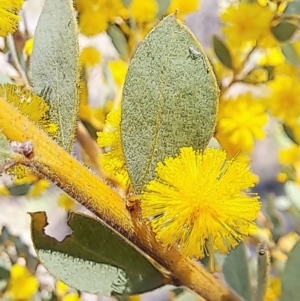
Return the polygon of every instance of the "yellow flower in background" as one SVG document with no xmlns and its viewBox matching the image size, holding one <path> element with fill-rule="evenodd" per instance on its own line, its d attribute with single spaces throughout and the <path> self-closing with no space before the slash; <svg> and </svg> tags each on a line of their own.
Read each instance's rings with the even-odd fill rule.
<svg viewBox="0 0 300 301">
<path fill-rule="evenodd" d="M 269 6 L 272 10 L 277 12 L 279 13 L 283 13 L 286 8 L 288 3 L 294 1 L 292 0 L 257 0 L 258 4 L 262 6 Z"/>
<path fill-rule="evenodd" d="M 280 299 L 281 293 L 281 280 L 278 278 L 272 277 L 269 282 L 263 301 L 276 301 Z"/>
<path fill-rule="evenodd" d="M 136 23 L 146 23 L 151 21 L 156 17 L 158 10 L 158 5 L 156 0 L 150 0 L 144 1 L 136 0 L 132 0 L 129 7 L 129 11 Z"/>
<path fill-rule="evenodd" d="M 10 193 L 6 186 L 3 185 L 3 187 L 1 184 L 0 189 L 0 196 L 9 196 L 10 194 Z"/>
<path fill-rule="evenodd" d="M 183 147 L 175 158 L 166 158 L 163 163 L 158 163 L 156 170 L 156 177 L 146 187 L 141 200 L 142 215 L 144 219 L 149 219 L 158 240 L 165 246 L 178 244 L 183 254 L 190 257 L 201 258 L 214 252 L 226 253 L 239 244 L 250 231 L 260 209 L 260 204 L 256 195 L 242 192 L 253 186 L 253 176 L 246 164 L 233 160 L 226 160 L 226 152 L 216 149 L 207 149 L 204 153 L 195 151 L 190 147 Z"/>
<path fill-rule="evenodd" d="M 246 42 L 250 42 L 254 43 L 262 39 L 265 39 L 271 35 L 270 29 L 270 25 L 273 18 L 273 12 L 267 7 L 263 7 L 254 2 L 250 3 L 243 2 L 238 4 L 229 6 L 221 15 L 221 21 L 225 23 L 224 27 L 222 31 L 226 36 L 229 42 L 232 46 L 239 47 Z"/>
<path fill-rule="evenodd" d="M 291 147 L 285 149 L 281 149 L 279 152 L 279 159 L 280 163 L 285 164 L 300 164 L 300 146 L 296 145 L 292 145 Z"/>
<path fill-rule="evenodd" d="M 255 84 L 259 83 L 263 83 L 267 81 L 268 81 L 268 71 L 264 68 L 256 68 L 247 74 L 247 75 L 244 79 L 245 82 L 248 83 Z"/>
<path fill-rule="evenodd" d="M 1 0 L 0 3 L 0 35 L 1 37 L 5 37 L 9 34 L 14 32 L 17 28 L 20 17 L 17 15 L 22 6 L 24 1 L 22 0 Z"/>
<path fill-rule="evenodd" d="M 231 70 L 223 65 L 219 60 L 215 60 L 213 63 L 213 69 L 218 81 L 218 82 L 222 82 L 223 79 L 232 75 L 232 70 Z"/>
<path fill-rule="evenodd" d="M 89 9 L 91 10 L 85 10 L 80 14 L 79 19 L 79 27 L 82 34 L 89 36 L 98 34 L 106 30 L 108 26 L 108 22 L 107 17 L 103 11 L 104 10 L 95 10 Z"/>
<path fill-rule="evenodd" d="M 50 135 L 55 136 L 57 131 L 57 125 L 51 122 L 48 115 L 49 107 L 44 100 L 44 99 L 17 85 L 5 84 L 7 85 L 0 85 L 0 97 L 2 97 L 8 102 L 12 104 L 21 112 L 28 117 L 28 119 L 32 121 Z"/>
<path fill-rule="evenodd" d="M 250 93 L 240 95 L 235 99 L 230 99 L 221 101 L 219 110 L 218 121 L 216 131 L 216 138 L 220 141 L 221 145 L 224 139 L 228 139 L 230 143 L 234 145 L 242 151 L 251 152 L 254 146 L 255 140 L 263 139 L 265 135 L 264 128 L 267 121 L 267 117 L 266 110 L 263 104 L 253 97 L 254 96 Z"/>
<path fill-rule="evenodd" d="M 29 197 L 37 197 L 41 195 L 48 187 L 49 189 L 50 183 L 50 182 L 44 179 L 39 179 L 39 180 L 35 182 L 33 186 L 31 188 L 28 194 Z"/>
<path fill-rule="evenodd" d="M 61 298 L 62 297 L 68 293 L 69 289 L 68 285 L 67 285 L 63 282 L 59 280 L 56 282 L 55 289 L 56 295 Z"/>
<path fill-rule="evenodd" d="M 168 14 L 174 13 L 177 9 L 179 9 L 178 10 L 177 14 L 178 18 L 183 19 L 184 16 L 193 12 L 199 9 L 199 0 L 171 0 L 170 3 L 168 10 Z"/>
<path fill-rule="evenodd" d="M 127 63 L 123 60 L 119 59 L 117 60 L 109 61 L 108 64 L 108 66 L 111 72 L 115 82 L 118 86 L 122 86 L 125 80 L 126 75 L 128 68 L 128 63 Z"/>
<path fill-rule="evenodd" d="M 79 115 L 80 119 L 90 124 L 97 130 L 98 130 L 102 129 L 104 124 L 105 119 L 106 105 L 103 109 L 102 107 L 92 108 L 89 106 L 88 99 L 88 92 L 87 85 L 85 82 L 81 81 L 79 85 L 80 85 L 79 92 L 80 101 L 79 108 Z M 106 106 L 107 104 L 110 101 L 107 101 Z"/>
<path fill-rule="evenodd" d="M 111 177 L 119 182 L 122 186 L 127 187 L 130 181 L 126 166 L 125 160 L 122 148 L 121 139 L 120 127 L 121 117 L 121 109 L 117 109 L 110 112 L 107 116 L 105 124 L 104 131 L 97 133 L 98 137 L 97 142 L 100 147 L 104 149 L 105 153 L 100 155 L 100 163 L 105 172 Z"/>
<path fill-rule="evenodd" d="M 297 42 L 293 43 L 293 46 L 296 51 L 296 52 L 299 58 L 300 56 L 300 41 L 295 41 Z"/>
<path fill-rule="evenodd" d="M 37 291 L 39 286 L 39 283 L 36 277 L 35 277 L 29 272 L 27 268 L 21 265 L 17 264 L 14 264 L 10 270 L 11 275 L 6 292 L 8 296 L 9 296 L 14 300 L 30 300 Z"/>
<path fill-rule="evenodd" d="M 70 211 L 74 209 L 75 205 L 75 202 L 73 198 L 72 198 L 68 195 L 64 193 L 60 195 L 57 202 L 59 207 L 60 207 L 66 210 L 66 211 Z"/>
<path fill-rule="evenodd" d="M 281 164 L 290 165 L 293 167 L 293 179 L 296 183 L 300 184 L 300 146 L 296 145 L 293 145 L 286 149 L 281 149 L 279 152 L 279 161 Z"/>
<path fill-rule="evenodd" d="M 285 58 L 280 47 L 278 45 L 277 47 L 273 47 L 265 49 L 264 50 L 264 51 L 260 58 L 258 63 L 261 65 L 270 66 L 277 66 L 285 63 Z"/>
<path fill-rule="evenodd" d="M 95 35 L 100 33 L 106 30 L 109 22 L 113 22 L 119 17 L 127 19 L 128 15 L 128 12 L 122 1 L 123 0 L 95 0 L 97 1 L 89 0 L 76 0 L 75 3 L 76 8 L 79 13 L 79 27 L 81 32 L 86 35 Z"/>
<path fill-rule="evenodd" d="M 57 130 L 57 125 L 51 122 L 48 114 L 49 108 L 44 99 L 29 91 L 20 86 L 8 84 L 0 85 L 0 96 L 17 108 L 21 113 L 28 117 L 28 119 L 36 124 L 40 128 L 50 135 L 50 136 L 55 137 Z M 24 166 L 17 165 L 9 169 L 9 173 L 14 175 L 19 178 L 27 177 L 29 173 Z"/>
<path fill-rule="evenodd" d="M 219 143 L 223 150 L 225 150 L 227 154 L 227 158 L 230 159 L 234 158 L 235 159 L 241 162 L 245 163 L 250 164 L 251 160 L 250 157 L 249 152 L 242 151 L 239 145 L 234 144 L 230 141 L 228 136 L 226 135 L 219 135 L 216 133 L 215 137 Z"/>
<path fill-rule="evenodd" d="M 79 293 L 72 293 L 65 295 L 62 299 L 62 301 L 81 301 L 81 299 L 78 294 Z"/>
<path fill-rule="evenodd" d="M 92 47 L 85 47 L 81 52 L 80 56 L 80 60 L 82 64 L 88 67 L 91 67 L 101 62 L 101 55 L 99 51 L 96 48 Z"/>
<path fill-rule="evenodd" d="M 288 179 L 288 178 L 287 174 L 283 172 L 279 172 L 276 176 L 276 178 L 277 182 L 281 183 L 285 183 Z"/>
<path fill-rule="evenodd" d="M 23 51 L 24 51 L 24 52 L 27 56 L 31 56 L 32 54 L 33 48 L 34 38 L 29 38 L 31 39 L 28 39 L 25 43 Z"/>
<path fill-rule="evenodd" d="M 286 125 L 291 129 L 294 141 L 296 141 L 297 144 L 300 144 L 300 116 L 295 116 L 295 118 L 291 118 L 290 120 L 286 121 Z"/>
<path fill-rule="evenodd" d="M 101 8 L 99 9 L 103 10 L 107 17 L 109 21 L 113 22 L 115 21 L 117 17 L 122 17 L 120 18 L 127 19 L 128 17 L 128 11 L 121 0 L 102 0 L 98 1 L 101 3 Z"/>
<path fill-rule="evenodd" d="M 289 122 L 290 119 L 293 119 L 300 115 L 300 81 L 296 78 L 288 76 L 283 75 L 278 77 L 274 80 L 270 81 L 268 84 L 270 91 L 269 95 L 265 102 L 267 107 L 271 111 L 272 115 L 280 119 L 285 122 Z"/>
</svg>

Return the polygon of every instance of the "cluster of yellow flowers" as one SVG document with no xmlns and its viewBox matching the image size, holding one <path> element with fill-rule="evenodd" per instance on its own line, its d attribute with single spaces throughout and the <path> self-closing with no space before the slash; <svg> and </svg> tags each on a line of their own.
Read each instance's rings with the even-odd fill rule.
<svg viewBox="0 0 300 301">
<path fill-rule="evenodd" d="M 220 149 L 194 150 L 189 147 L 182 148 L 176 157 L 165 159 L 157 165 L 155 178 L 144 189 L 140 197 L 142 218 L 149 221 L 158 240 L 165 246 L 177 244 L 183 254 L 191 257 L 202 258 L 215 252 L 226 253 L 240 243 L 246 236 L 255 231 L 254 221 L 257 217 L 260 207 L 258 196 L 248 191 L 256 181 L 248 166 L 256 141 L 264 139 L 266 135 L 265 127 L 269 118 L 275 118 L 282 126 L 291 138 L 290 147 L 280 151 L 279 160 L 284 166 L 292 167 L 293 173 L 285 175 L 300 185 L 300 82 L 299 78 L 300 42 L 293 36 L 298 28 L 299 15 L 285 12 L 291 0 L 267 0 L 247 1 L 243 0 L 234 2 L 220 12 L 220 19 L 223 23 L 221 49 L 216 44 L 211 59 L 221 92 L 218 120 L 214 136 L 220 145 Z M 149 0 L 145 1 L 135 0 L 128 1 L 116 0 L 75 0 L 75 6 L 78 13 L 80 33 L 89 37 L 107 31 L 116 47 L 125 50 L 118 60 L 106 62 L 99 51 L 92 47 L 86 47 L 81 52 L 80 59 L 83 69 L 80 90 L 80 119 L 90 125 L 97 134 L 97 142 L 102 151 L 100 155 L 100 164 L 107 176 L 127 191 L 131 189 L 130 178 L 126 169 L 126 163 L 123 153 L 120 129 L 121 115 L 120 106 L 122 89 L 130 59 L 137 45 L 161 17 L 178 9 L 178 17 L 182 19 L 188 14 L 198 9 L 199 0 L 171 0 L 167 8 L 162 6 L 163 1 Z M 15 105 L 33 121 L 50 134 L 55 135 L 56 127 L 47 116 L 48 108 L 44 101 L 31 93 L 17 90 L 10 86 L 0 88 L 0 96 L 5 97 L 10 93 L 15 95 Z M 88 81 L 85 77 L 85 71 L 100 63 L 109 71 L 118 93 L 116 99 L 107 99 L 105 106 L 100 108 L 91 108 L 88 101 Z M 0 3 L 0 35 L 4 36 L 14 31 L 19 18 L 17 13 L 23 2 L 19 0 L 9 1 L 5 0 Z M 273 300 L 279 295 L 278 290 L 269 287 L 269 300 Z M 73 202 L 63 196 L 60 201 L 65 207 L 73 208 Z M 114 38 L 112 30 L 116 31 L 123 37 L 121 46 Z M 28 40 L 24 50 L 30 57 L 32 46 L 32 40 Z M 13 271 L 20 274 L 27 273 L 17 265 Z M 36 283 L 28 276 L 32 290 L 36 290 Z M 28 98 L 32 98 L 28 112 Z M 35 111 L 32 106 L 40 107 Z M 234 87 L 239 87 L 240 94 Z"/>
<path fill-rule="evenodd" d="M 26 266 L 16 263 L 11 267 L 10 272 L 10 279 L 6 290 L 3 296 L 4 300 L 19 300 L 28 301 L 32 300 L 39 289 L 39 281 L 37 277 L 30 272 Z M 70 289 L 67 285 L 60 281 L 57 281 L 53 292 L 57 300 L 62 301 L 81 301 L 79 294 L 74 289 Z"/>
<path fill-rule="evenodd" d="M 167 158 L 156 167 L 156 178 L 146 186 L 140 198 L 143 217 L 150 220 L 157 239 L 166 245 L 177 243 L 185 255 L 200 258 L 215 252 L 226 253 L 244 239 L 244 236 L 255 232 L 252 222 L 256 219 L 260 207 L 257 196 L 244 193 L 257 181 L 245 164 L 249 164 L 250 156 L 257 140 L 263 140 L 266 134 L 265 127 L 270 116 L 277 118 L 279 122 L 290 127 L 296 138 L 298 133 L 300 100 L 298 90 L 297 67 L 292 65 L 284 55 L 280 41 L 273 29 L 285 18 L 284 11 L 290 1 L 241 1 L 231 5 L 219 14 L 223 22 L 224 46 L 227 50 L 231 60 L 231 66 L 226 66 L 219 57 L 212 55 L 211 60 L 216 71 L 221 91 L 220 105 L 215 137 L 226 152 L 213 149 L 198 153 L 189 148 L 183 148 L 176 158 Z M 101 156 L 103 167 L 111 177 L 126 187 L 131 186 L 124 170 L 126 166 L 120 143 L 120 114 L 119 109 L 108 114 L 104 132 L 98 133 L 98 144 L 106 149 L 110 145 L 112 149 Z M 280 157 L 281 163 L 294 164 L 296 174 L 300 175 L 299 162 L 299 147 L 294 145 L 292 149 L 282 151 Z M 234 93 L 235 85 L 240 85 L 241 93 Z M 294 44 L 296 51 L 298 43 Z M 242 219 L 246 224 L 241 224 Z"/>
</svg>

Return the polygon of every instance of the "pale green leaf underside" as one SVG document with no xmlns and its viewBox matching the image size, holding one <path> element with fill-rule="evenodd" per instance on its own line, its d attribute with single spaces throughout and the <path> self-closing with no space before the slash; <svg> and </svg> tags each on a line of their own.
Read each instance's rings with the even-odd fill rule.
<svg viewBox="0 0 300 301">
<path fill-rule="evenodd" d="M 33 92 L 44 98 L 50 106 L 50 117 L 53 122 L 57 124 L 59 128 L 56 140 L 64 149 L 70 152 L 73 143 L 79 105 L 77 88 L 78 84 L 78 52 L 77 29 L 76 21 L 74 15 L 73 2 L 70 0 L 47 0 L 45 4 L 37 25 L 34 38 L 34 44 L 31 62 L 31 73 L 33 88 Z"/>
<path fill-rule="evenodd" d="M 70 286 L 83 291 L 96 294 L 109 296 L 113 294 L 127 295 L 141 293 L 157 288 L 163 285 L 164 278 L 158 270 L 142 255 L 134 248 L 112 230 L 93 218 L 79 214 L 72 214 L 68 223 L 74 233 L 67 237 L 61 242 L 59 242 L 45 234 L 43 229 L 47 224 L 45 213 L 39 212 L 31 214 L 32 218 L 32 239 L 39 258 L 50 273 Z"/>
<path fill-rule="evenodd" d="M 173 15 L 169 15 L 155 27 L 138 47 L 132 59 L 126 78 L 123 92 L 122 109 L 121 134 L 122 144 L 129 175 L 136 192 L 140 192 L 146 184 L 153 178 L 156 165 L 167 156 L 174 156 L 183 146 L 191 146 L 195 149 L 205 149 L 213 133 L 216 119 L 219 92 L 214 74 L 202 48 L 188 29 Z"/>
</svg>

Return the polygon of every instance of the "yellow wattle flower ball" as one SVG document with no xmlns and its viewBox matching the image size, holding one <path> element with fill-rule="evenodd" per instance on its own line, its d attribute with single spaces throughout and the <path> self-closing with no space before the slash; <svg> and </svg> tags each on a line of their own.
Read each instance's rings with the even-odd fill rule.
<svg viewBox="0 0 300 301">
<path fill-rule="evenodd" d="M 265 135 L 264 127 L 267 121 L 267 116 L 266 109 L 262 102 L 257 99 L 250 93 L 240 95 L 234 99 L 227 99 L 221 101 L 219 109 L 218 121 L 216 131 L 216 138 L 225 149 L 227 144 L 232 144 L 237 151 L 251 152 L 253 149 L 255 141 L 263 139 Z"/>
<path fill-rule="evenodd" d="M 178 245 L 184 255 L 197 258 L 202 258 L 207 255 L 211 255 L 216 251 L 226 254 L 231 249 L 237 246 L 251 230 L 254 226 L 253 222 L 256 218 L 261 206 L 256 195 L 243 192 L 254 185 L 254 178 L 247 165 L 236 160 L 226 160 L 226 152 L 218 149 L 208 149 L 204 152 L 194 150 L 190 147 L 183 147 L 175 158 L 168 157 L 162 162 L 157 165 L 155 178 L 145 188 L 141 198 L 142 217 L 149 220 L 157 239 L 165 246 Z"/>
<path fill-rule="evenodd" d="M 267 107 L 270 111 L 272 115 L 280 119 L 285 122 L 289 123 L 289 121 L 295 119 L 300 115 L 300 82 L 297 78 L 289 76 L 282 75 L 269 82 L 268 86 L 270 89 L 269 95 L 266 99 L 265 103 Z"/>
<path fill-rule="evenodd" d="M 177 13 L 178 18 L 183 19 L 185 15 L 189 14 L 199 9 L 199 0 L 171 0 L 170 3 L 167 13 L 169 14 L 173 13 L 177 10 L 178 10 Z"/>
<path fill-rule="evenodd" d="M 108 22 L 107 17 L 102 10 L 96 10 L 88 9 L 90 10 L 85 10 L 80 14 L 79 19 L 79 28 L 82 34 L 89 36 L 95 35 L 100 33 L 106 30 L 108 26 Z"/>
<path fill-rule="evenodd" d="M 274 12 L 267 7 L 263 7 L 254 2 L 254 3 L 239 2 L 238 4 L 234 4 L 230 6 L 222 13 L 220 17 L 221 21 L 225 23 L 223 28 L 223 32 L 227 38 L 230 45 L 234 47 L 238 47 L 242 46 L 245 42 L 254 42 L 259 41 L 261 42 L 266 39 L 271 40 L 272 35 L 270 29 L 270 25 L 274 15 Z"/>
<path fill-rule="evenodd" d="M 96 65 L 100 63 L 101 59 L 101 55 L 99 51 L 95 48 L 90 46 L 82 49 L 80 56 L 80 62 L 84 65 L 88 67 L 91 67 Z"/>
<path fill-rule="evenodd" d="M 74 199 L 73 199 L 68 195 L 64 193 L 60 195 L 57 202 L 59 207 L 60 207 L 67 211 L 71 211 L 75 207 L 75 203 Z"/>
<path fill-rule="evenodd" d="M 29 272 L 27 268 L 21 265 L 17 264 L 13 265 L 10 271 L 10 278 L 6 292 L 9 297 L 10 295 L 13 300 L 30 300 L 37 291 L 39 286 L 39 283 L 36 277 L 35 277 Z"/>
<path fill-rule="evenodd" d="M 0 3 L 0 35 L 1 37 L 5 37 L 9 34 L 14 32 L 16 30 L 18 26 L 18 22 L 20 18 L 18 15 L 18 13 L 22 6 L 24 1 L 22 0 L 1 0 Z"/>
<path fill-rule="evenodd" d="M 146 23 L 152 21 L 156 17 L 158 10 L 158 5 L 156 0 L 150 0 L 144 1 L 136 0 L 132 0 L 129 7 L 129 12 L 131 16 L 132 16 L 136 23 Z"/>
</svg>

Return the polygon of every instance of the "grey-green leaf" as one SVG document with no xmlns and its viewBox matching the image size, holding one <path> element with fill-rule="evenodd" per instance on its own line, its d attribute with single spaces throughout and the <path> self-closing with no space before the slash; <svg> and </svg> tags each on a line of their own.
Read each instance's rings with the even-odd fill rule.
<svg viewBox="0 0 300 301">
<path fill-rule="evenodd" d="M 40 212 L 31 214 L 32 218 L 32 239 L 39 258 L 52 275 L 60 279 L 69 285 L 79 290 L 91 293 L 104 295 L 121 294 L 137 294 L 163 286 L 165 278 L 146 258 L 124 239 L 120 237 L 117 233 L 103 224 L 99 221 L 87 216 L 79 214 L 71 214 L 68 223 L 73 232 L 61 242 L 56 241 L 55 239 L 46 235 L 43 228 L 47 225 L 47 220 L 44 212 Z"/>
<path fill-rule="evenodd" d="M 151 31 L 143 42 L 138 46 L 130 64 L 124 85 L 122 105 L 121 137 L 124 154 L 130 178 L 136 192 L 139 193 L 148 182 L 153 179 L 156 166 L 159 161 L 163 161 L 166 156 L 173 156 L 178 153 L 180 148 L 191 145 L 194 149 L 205 149 L 213 133 L 215 127 L 219 92 L 211 66 L 202 48 L 190 31 L 181 22 L 177 20 L 175 15 L 170 15 L 165 18 Z"/>
<path fill-rule="evenodd" d="M 50 107 L 50 119 L 59 126 L 56 140 L 66 151 L 70 152 L 73 144 L 79 104 L 78 93 L 78 81 L 79 77 L 78 68 L 79 65 L 78 52 L 77 29 L 72 0 L 46 0 L 45 4 L 37 25 L 34 38 L 34 44 L 31 62 L 31 75 L 34 92 L 45 99 Z"/>
<path fill-rule="evenodd" d="M 250 279 L 248 263 L 248 259 L 246 253 L 246 249 L 244 243 L 241 243 L 238 247 L 231 251 L 224 263 L 223 267 L 223 271 L 224 277 L 226 281 L 233 290 L 247 301 L 252 301 L 252 292 L 250 283 Z"/>
<path fill-rule="evenodd" d="M 2 132 L 1 134 L 1 128 L 0 130 L 0 168 L 3 164 L 4 165 L 12 160 L 14 154 L 12 150 L 9 142 L 6 137 Z"/>
<path fill-rule="evenodd" d="M 126 38 L 124 34 L 116 25 L 110 24 L 107 30 L 108 35 L 111 37 L 112 42 L 120 55 L 121 58 L 125 60 L 127 60 L 129 55 L 128 52 L 128 46 Z"/>
<path fill-rule="evenodd" d="M 295 0 L 287 4 L 287 8 L 285 9 L 284 14 L 299 14 L 300 12 L 300 2 L 299 0 Z"/>
<path fill-rule="evenodd" d="M 213 45 L 214 51 L 216 55 L 222 64 L 227 67 L 231 69 L 232 69 L 232 60 L 231 55 L 228 49 L 221 39 L 214 35 L 213 40 Z"/>
<path fill-rule="evenodd" d="M 293 65 L 298 65 L 300 61 L 297 52 L 294 47 L 293 44 L 288 43 L 281 45 L 281 49 L 288 62 L 292 64 Z"/>
<path fill-rule="evenodd" d="M 127 7 L 130 5 L 130 4 L 132 0 L 122 0 L 122 1 L 126 8 Z"/>
<path fill-rule="evenodd" d="M 281 297 L 280 301 L 297 301 L 299 300 L 300 292 L 300 241 L 298 241 L 290 253 L 282 276 L 282 290 Z"/>
<path fill-rule="evenodd" d="M 166 13 L 170 4 L 170 0 L 157 0 L 158 5 L 158 9 L 157 18 L 159 19 L 163 17 Z"/>
<path fill-rule="evenodd" d="M 292 37 L 292 36 L 295 32 L 297 28 L 297 26 L 292 23 L 283 21 L 284 22 L 281 22 L 274 27 L 271 28 L 271 30 L 274 35 L 277 39 L 278 41 L 282 42 L 286 41 Z"/>
</svg>

